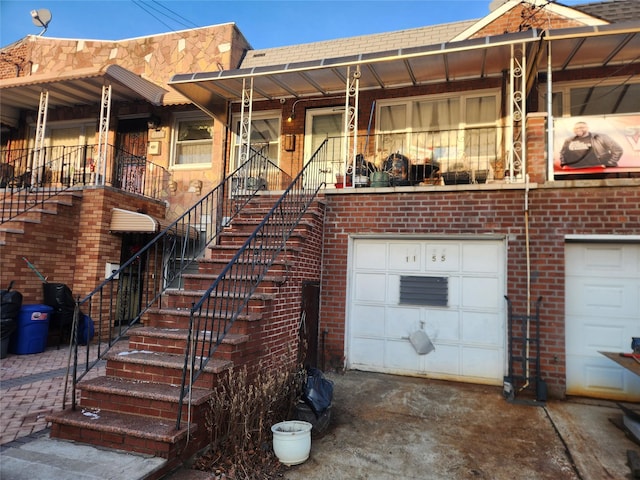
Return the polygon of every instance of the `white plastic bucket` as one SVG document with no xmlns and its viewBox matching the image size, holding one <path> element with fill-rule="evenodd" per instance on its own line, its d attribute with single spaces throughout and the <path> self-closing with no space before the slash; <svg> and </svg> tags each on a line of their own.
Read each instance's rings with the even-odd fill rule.
<svg viewBox="0 0 640 480">
<path fill-rule="evenodd" d="M 309 457 L 311 445 L 311 436 L 312 424 L 305 421 L 286 421 L 275 424 L 271 428 L 273 435 L 273 446 L 274 452 L 281 463 L 288 465 L 296 465 L 305 462 Z"/>
</svg>

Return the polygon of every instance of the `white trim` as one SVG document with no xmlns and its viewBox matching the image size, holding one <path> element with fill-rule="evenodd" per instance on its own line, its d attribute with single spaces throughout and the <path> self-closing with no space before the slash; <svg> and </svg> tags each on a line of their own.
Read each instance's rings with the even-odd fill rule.
<svg viewBox="0 0 640 480">
<path fill-rule="evenodd" d="M 613 242 L 636 243 L 640 243 L 640 235 L 609 234 L 568 234 L 564 236 L 566 242 L 605 242 L 609 243 Z"/>
<path fill-rule="evenodd" d="M 547 11 L 582 23 L 586 26 L 607 25 L 609 23 L 591 16 L 575 9 L 545 0 L 509 0 L 492 12 L 450 40 L 450 42 L 462 41 L 467 39 L 496 20 L 504 15 L 509 11 L 525 1 L 538 7 L 543 8 Z"/>
</svg>

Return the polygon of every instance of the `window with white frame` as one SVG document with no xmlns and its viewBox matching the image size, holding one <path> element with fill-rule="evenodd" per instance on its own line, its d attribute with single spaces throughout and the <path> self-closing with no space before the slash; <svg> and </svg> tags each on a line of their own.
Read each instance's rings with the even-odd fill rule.
<svg viewBox="0 0 640 480">
<path fill-rule="evenodd" d="M 259 112 L 252 115 L 251 123 L 250 142 L 251 148 L 265 156 L 276 165 L 278 165 L 280 148 L 280 112 Z M 240 116 L 234 118 L 233 163 L 237 168 L 240 164 Z"/>
<path fill-rule="evenodd" d="M 209 117 L 202 115 L 182 115 L 176 117 L 174 128 L 174 139 L 172 161 L 173 167 L 195 167 L 210 166 L 212 162 L 213 144 L 213 120 Z"/>
<path fill-rule="evenodd" d="M 640 112 L 640 83 L 621 82 L 612 80 L 606 80 L 594 86 L 592 82 L 586 83 L 580 82 L 568 85 L 554 85 L 552 100 L 552 113 L 556 117 L 626 114 Z M 543 94 L 541 100 L 545 102 Z M 540 90 L 546 93 L 545 89 Z"/>
<path fill-rule="evenodd" d="M 498 158 L 499 132 L 497 127 L 499 118 L 497 93 L 485 91 L 459 95 L 414 98 L 384 102 L 380 103 L 378 114 L 378 126 L 377 151 L 379 160 L 393 153 L 400 153 L 408 157 L 413 163 L 438 162 L 442 172 L 455 169 L 474 170 L 489 170 L 489 164 Z"/>
</svg>

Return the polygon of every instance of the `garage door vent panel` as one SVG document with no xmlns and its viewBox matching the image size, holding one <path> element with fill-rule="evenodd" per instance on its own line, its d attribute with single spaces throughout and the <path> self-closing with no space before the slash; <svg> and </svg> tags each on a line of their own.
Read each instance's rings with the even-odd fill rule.
<svg viewBox="0 0 640 480">
<path fill-rule="evenodd" d="M 444 307 L 448 306 L 448 277 L 416 276 L 400 276 L 400 304 L 411 305 L 437 306 Z"/>
</svg>

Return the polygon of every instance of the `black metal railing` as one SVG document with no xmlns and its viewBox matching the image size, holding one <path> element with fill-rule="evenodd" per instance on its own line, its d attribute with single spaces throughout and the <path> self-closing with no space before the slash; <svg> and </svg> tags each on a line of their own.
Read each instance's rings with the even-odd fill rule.
<svg viewBox="0 0 640 480">
<path fill-rule="evenodd" d="M 44 147 L 40 149 L 3 149 L 0 153 L 0 186 L 2 198 L 0 223 L 3 223 L 31 209 L 40 207 L 48 200 L 66 191 L 76 188 L 97 185 L 114 187 L 151 198 L 159 199 L 163 189 L 168 181 L 168 171 L 161 166 L 148 161 L 143 157 L 133 155 L 121 149 L 108 145 L 106 149 L 106 165 L 102 168 L 96 164 L 98 145 L 83 145 L 81 146 L 66 146 Z"/>
<path fill-rule="evenodd" d="M 261 190 L 258 183 L 252 183 L 253 187 L 245 186 L 240 192 L 237 188 L 239 178 L 247 178 L 247 172 L 260 172 L 264 179 L 287 181 L 288 175 L 261 153 L 252 149 L 249 159 L 228 176 L 216 187 L 154 237 L 148 244 L 143 246 L 88 295 L 77 302 L 77 308 L 93 320 L 97 338 L 87 346 L 84 359 L 78 359 L 77 337 L 71 336 L 74 347 L 74 366 L 72 376 L 72 407 L 76 408 L 76 385 L 106 354 L 150 308 L 162 308 L 162 295 L 168 288 L 182 288 L 181 277 L 201 256 L 207 245 L 216 242 L 220 233 Z"/>
<path fill-rule="evenodd" d="M 292 233 L 324 184 L 318 165 L 326 161 L 329 142 L 325 141 L 318 149 L 277 201 L 212 284 L 190 310 L 190 317 L 187 346 L 182 377 L 181 391 L 176 429 L 180 428 L 183 405 L 194 383 L 203 371 L 235 321 L 241 314 L 269 269 L 283 249 Z"/>
</svg>

